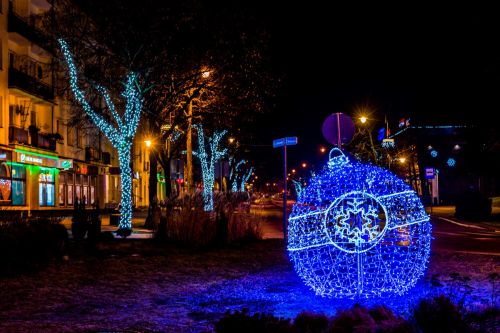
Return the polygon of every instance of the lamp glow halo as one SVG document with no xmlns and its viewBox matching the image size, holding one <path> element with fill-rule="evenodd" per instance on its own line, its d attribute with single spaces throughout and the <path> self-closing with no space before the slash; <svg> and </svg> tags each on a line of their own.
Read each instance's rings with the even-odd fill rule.
<svg viewBox="0 0 500 333">
<path fill-rule="evenodd" d="M 428 216 L 416 193 L 405 183 L 387 170 L 374 166 L 352 161 L 335 147 L 330 153 L 330 159 L 327 166 L 317 176 L 310 180 L 309 185 L 300 194 L 289 217 L 288 234 L 288 253 L 297 273 L 307 286 L 311 287 L 319 295 L 331 297 L 373 297 L 394 294 L 403 294 L 413 287 L 425 272 L 430 253 L 431 227 Z"/>
</svg>

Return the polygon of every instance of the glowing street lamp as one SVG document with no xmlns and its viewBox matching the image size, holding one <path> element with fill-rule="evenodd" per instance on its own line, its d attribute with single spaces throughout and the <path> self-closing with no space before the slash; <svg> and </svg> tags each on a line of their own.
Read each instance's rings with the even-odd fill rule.
<svg viewBox="0 0 500 333">
<path fill-rule="evenodd" d="M 367 118 L 368 117 L 362 116 L 359 118 L 362 124 L 365 124 L 367 122 Z"/>
<path fill-rule="evenodd" d="M 406 162 L 406 158 L 405 157 L 401 157 L 400 159 L 399 157 L 399 161 L 402 165 L 403 164 Z"/>
<path fill-rule="evenodd" d="M 320 150 L 320 151 L 322 154 L 326 152 L 326 148 L 325 147 L 321 147 Z"/>
<path fill-rule="evenodd" d="M 304 162 L 301 164 L 302 168 L 306 168 L 307 167 L 307 163 Z"/>
<path fill-rule="evenodd" d="M 152 141 L 148 139 L 149 140 L 144 140 L 145 146 L 148 148 L 150 148 L 152 144 Z"/>
</svg>

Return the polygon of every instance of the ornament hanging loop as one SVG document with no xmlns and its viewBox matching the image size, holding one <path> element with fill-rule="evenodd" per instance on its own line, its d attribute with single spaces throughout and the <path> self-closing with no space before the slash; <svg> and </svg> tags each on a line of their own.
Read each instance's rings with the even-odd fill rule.
<svg viewBox="0 0 500 333">
<path fill-rule="evenodd" d="M 348 157 L 344 154 L 342 150 L 336 147 L 332 148 L 329 154 L 329 158 L 328 165 L 331 168 L 338 167 L 343 165 L 349 163 L 349 161 Z"/>
</svg>

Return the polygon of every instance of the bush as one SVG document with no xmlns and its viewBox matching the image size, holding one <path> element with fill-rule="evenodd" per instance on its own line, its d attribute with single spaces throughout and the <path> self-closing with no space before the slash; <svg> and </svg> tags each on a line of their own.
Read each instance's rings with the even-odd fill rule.
<svg viewBox="0 0 500 333">
<path fill-rule="evenodd" d="M 370 310 L 364 307 L 356 305 L 353 308 L 340 312 L 334 317 L 330 326 L 330 332 L 381 332 L 404 333 L 413 331 L 409 323 L 402 318 L 397 316 L 389 309 L 382 306 L 378 306 Z"/>
<path fill-rule="evenodd" d="M 457 306 L 448 298 L 442 295 L 432 298 L 421 300 L 414 310 L 413 313 L 413 322 L 420 332 L 426 333 L 445 332 L 467 332 L 471 331 L 470 329 L 464 320 L 461 312 Z"/>
<path fill-rule="evenodd" d="M 271 315 L 259 314 L 249 315 L 247 308 L 240 312 L 237 311 L 232 314 L 227 312 L 223 318 L 215 324 L 216 332 L 222 333 L 229 332 L 291 332 L 296 333 L 361 332 L 381 332 L 402 333 L 413 332 L 411 325 L 402 318 L 394 315 L 391 310 L 381 306 L 368 310 L 367 308 L 356 305 L 351 309 L 339 312 L 335 317 L 330 318 L 322 314 L 315 314 L 307 312 L 299 313 L 291 325 L 289 320 L 275 317 Z"/>
<path fill-rule="evenodd" d="M 196 194 L 192 196 L 186 195 L 180 198 L 174 198 L 162 204 L 166 209 L 166 217 L 161 219 L 160 225 L 156 234 L 156 238 L 160 240 L 167 239 L 179 243 L 187 245 L 203 246 L 217 244 L 222 244 L 259 239 L 261 239 L 260 218 L 247 212 L 247 208 L 248 196 L 237 193 L 222 193 L 214 196 L 214 211 L 206 213 L 203 209 L 203 199 L 201 194 Z"/>
<path fill-rule="evenodd" d="M 327 316 L 323 314 L 316 314 L 308 312 L 302 312 L 296 317 L 293 323 L 293 331 L 297 333 L 307 333 L 326 332 L 329 324 L 329 320 Z"/>
<path fill-rule="evenodd" d="M 469 220 L 480 220 L 489 218 L 491 216 L 492 208 L 492 200 L 487 197 L 483 195 L 479 192 L 470 190 L 464 193 L 457 198 L 456 203 L 455 216 L 462 219 Z"/>
<path fill-rule="evenodd" d="M 249 315 L 247 309 L 243 309 L 243 312 L 235 311 L 234 313 L 226 312 L 223 318 L 218 321 L 215 325 L 215 331 L 218 333 L 232 333 L 236 332 L 241 333 L 270 333 L 291 332 L 290 320 L 283 319 L 272 316 L 274 315 L 259 314 L 257 313 L 252 316 Z"/>
<path fill-rule="evenodd" d="M 13 223 L 0 227 L 0 276 L 5 276 L 20 273 L 35 271 L 44 267 L 53 259 L 61 260 L 64 254 L 68 238 L 68 234 L 66 228 L 62 225 L 53 221 L 45 219 L 41 219 L 25 223 L 21 222 Z"/>
</svg>

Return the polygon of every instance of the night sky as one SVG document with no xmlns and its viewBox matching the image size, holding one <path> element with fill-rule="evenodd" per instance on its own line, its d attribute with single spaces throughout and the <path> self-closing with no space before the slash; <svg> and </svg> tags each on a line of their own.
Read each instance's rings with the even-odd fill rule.
<svg viewBox="0 0 500 333">
<path fill-rule="evenodd" d="M 473 6 L 427 6 L 381 7 L 377 4 L 342 7 L 330 4 L 315 4 L 308 2 L 307 6 L 289 4 L 272 8 L 273 45 L 277 62 L 286 75 L 279 99 L 277 111 L 268 123 L 274 137 L 298 135 L 300 145 L 290 149 L 290 166 L 294 167 L 302 160 L 319 161 L 317 151 L 320 144 L 328 145 L 321 135 L 322 121 L 332 112 L 342 112 L 353 116 L 356 106 L 366 106 L 373 110 L 372 118 L 382 122 L 386 114 L 393 130 L 397 128 L 397 120 L 410 117 L 412 124 L 476 124 L 483 121 L 491 125 L 491 117 L 498 113 L 500 53 L 498 49 L 500 25 L 492 8 Z M 278 163 L 281 157 L 277 151 L 273 156 Z"/>
<path fill-rule="evenodd" d="M 412 124 L 473 124 L 481 126 L 497 126 L 491 120 L 498 112 L 498 93 L 500 89 L 500 23 L 497 10 L 478 4 L 416 4 L 382 5 L 378 3 L 345 5 L 332 2 L 254 1 L 219 1 L 199 0 L 208 16 L 219 11 L 224 13 L 243 9 L 269 31 L 273 71 L 283 79 L 270 113 L 263 115 L 255 126 L 255 142 L 242 142 L 243 146 L 253 153 L 259 174 L 271 177 L 281 175 L 281 154 L 270 146 L 273 139 L 285 136 L 299 136 L 299 145 L 290 149 L 290 167 L 296 167 L 301 160 L 320 164 L 319 145 L 330 146 L 321 135 L 321 123 L 331 113 L 342 112 L 355 117 L 354 109 L 361 107 L 371 110 L 370 118 L 382 127 L 385 116 L 394 132 L 399 119 L 409 117 Z M 93 6 L 99 6 L 99 1 L 81 0 Z M 169 0 L 160 4 L 168 7 Z"/>
</svg>

